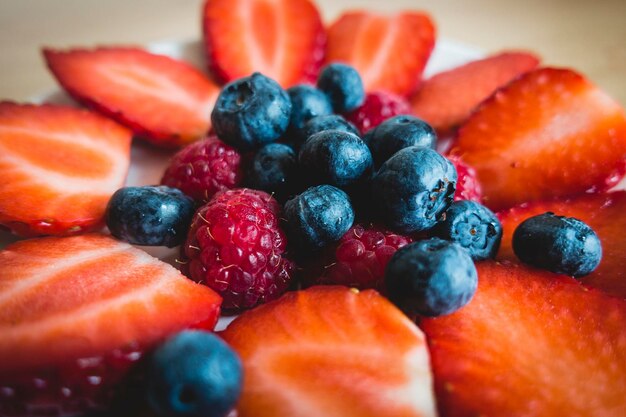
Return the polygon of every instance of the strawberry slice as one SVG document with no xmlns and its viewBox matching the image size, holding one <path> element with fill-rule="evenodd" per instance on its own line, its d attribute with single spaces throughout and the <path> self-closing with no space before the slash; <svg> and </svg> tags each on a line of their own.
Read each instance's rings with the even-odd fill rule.
<svg viewBox="0 0 626 417">
<path fill-rule="evenodd" d="M 117 386 L 143 353 L 171 334 L 188 327 L 213 328 L 219 315 L 221 298 L 208 288 L 184 278 L 177 270 L 140 250 L 106 236 L 94 234 L 63 238 L 43 238 L 18 242 L 0 251 L 0 385 L 2 392 L 0 399 L 0 415 L 10 415 L 17 410 L 31 410 L 26 415 L 56 415 L 81 414 L 88 409 L 98 409 L 106 406 Z"/>
<path fill-rule="evenodd" d="M 63 51 L 44 48 L 43 53 L 50 69 L 64 89 L 78 101 L 103 113 L 129 127 L 139 136 L 157 145 L 169 147 L 182 145 L 204 136 L 210 130 L 210 115 L 219 91 L 218 87 L 199 71 L 188 64 L 165 56 L 152 54 L 141 49 L 121 48 L 75 49 Z"/>
<path fill-rule="evenodd" d="M 626 116 L 621 106 L 579 74 L 567 69 L 544 68 L 527 73 L 497 92 L 480 106 L 459 131 L 450 153 L 458 155 L 476 169 L 484 194 L 484 202 L 495 211 L 529 201 L 578 194 L 586 191 L 607 189 L 620 179 L 626 167 Z"/>
<path fill-rule="evenodd" d="M 445 134 L 465 120 L 476 106 L 493 94 L 500 87 L 507 84 L 520 75 L 537 67 L 539 63 L 539 58 L 533 54 L 525 52 L 503 52 L 480 60 L 474 61 L 459 67 L 439 73 L 423 82 L 420 88 L 411 100 L 414 114 L 428 122 L 441 134 Z"/>
<path fill-rule="evenodd" d="M 58 235 L 76 233 L 101 226 L 107 203 L 112 193 L 124 184 L 130 161 L 131 131 L 97 114 L 75 108 L 47 105 L 22 105 L 9 102 L 0 102 L 0 224 L 14 233 L 25 236 L 49 234 Z"/>
<path fill-rule="evenodd" d="M 626 415 L 626 338 L 626 302 L 583 287 L 572 278 L 532 269 L 519 265 L 489 262 L 478 264 L 479 288 L 470 304 L 451 315 L 422 321 L 421 326 L 427 336 L 431 354 L 439 410 L 441 417 L 464 416 L 587 416 L 620 417 Z"/>
<path fill-rule="evenodd" d="M 238 417 L 329 416 L 435 416 L 434 402 L 426 343 L 422 334 L 416 326 L 388 301 L 373 290 L 360 291 L 337 286 L 327 286 L 289 293 L 279 299 L 242 314 L 223 332 L 223 337 L 239 354 L 244 364 L 245 377 L 243 391 L 238 407 Z"/>
<path fill-rule="evenodd" d="M 626 191 L 586 195 L 575 198 L 530 203 L 513 208 L 498 214 L 503 226 L 503 238 L 497 259 L 508 260 L 518 260 L 512 249 L 512 235 L 519 224 L 527 218 L 550 211 L 556 214 L 576 218 L 585 222 L 597 233 L 602 243 L 603 253 L 602 261 L 597 269 L 589 275 L 579 278 L 582 283 L 619 297 L 626 298 L 626 271 L 624 267 L 626 247 Z"/>
<path fill-rule="evenodd" d="M 203 15 L 203 29 L 206 52 L 211 70 L 220 81 L 227 82 L 249 75 L 255 71 L 260 72 L 273 79 L 286 88 L 302 82 L 315 82 L 324 57 L 326 41 L 326 34 L 319 12 L 310 0 L 206 0 Z"/>
<path fill-rule="evenodd" d="M 328 28 L 328 42 L 326 62 L 340 61 L 354 66 L 361 75 L 366 91 L 383 90 L 401 95 L 410 95 L 418 86 L 424 69 L 434 47 L 436 31 L 433 21 L 427 14 L 418 12 L 403 12 L 392 15 L 385 15 L 362 11 L 351 11 L 343 14 Z"/>
</svg>

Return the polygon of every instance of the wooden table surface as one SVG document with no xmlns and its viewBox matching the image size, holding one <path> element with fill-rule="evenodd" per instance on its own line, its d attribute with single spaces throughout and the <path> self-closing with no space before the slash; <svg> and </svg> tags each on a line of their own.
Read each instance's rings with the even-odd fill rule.
<svg viewBox="0 0 626 417">
<path fill-rule="evenodd" d="M 619 101 L 626 106 L 626 0 L 431 0 L 316 0 L 326 21 L 330 22 L 343 10 L 354 8 L 366 8 L 383 11 L 389 11 L 407 8 L 428 10 L 438 24 L 439 36 L 455 40 L 493 52 L 507 48 L 521 48 L 537 51 L 547 64 L 572 67 L 587 75 Z M 199 38 L 201 0 L 0 0 L 0 99 L 24 100 L 36 94 L 55 88 L 56 84 L 45 68 L 39 52 L 40 46 L 88 46 L 98 44 L 139 44 L 162 40 L 182 40 Z"/>
</svg>

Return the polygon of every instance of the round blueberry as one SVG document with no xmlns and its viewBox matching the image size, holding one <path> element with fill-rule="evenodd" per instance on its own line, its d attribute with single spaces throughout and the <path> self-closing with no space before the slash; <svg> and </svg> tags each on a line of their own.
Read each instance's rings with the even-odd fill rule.
<svg viewBox="0 0 626 417">
<path fill-rule="evenodd" d="M 452 313 L 467 304 L 476 292 L 478 280 L 477 272 L 473 262 L 467 251 L 455 243 L 436 238 L 432 238 L 404 246 L 393 255 L 387 266 L 385 276 L 385 282 L 389 298 L 399 307 L 409 315 L 418 315 L 433 317 Z"/>
<path fill-rule="evenodd" d="M 600 240 L 594 231 L 585 223 L 575 218 L 560 216 L 549 212 L 528 218 L 517 227 L 513 236 L 513 249 L 518 258 L 524 262 L 533 266 L 576 277 L 587 275 L 596 269 L 602 259 L 602 249 Z"/>
<path fill-rule="evenodd" d="M 365 101 L 365 92 L 362 80 L 356 69 L 350 66 L 340 63 L 333 63 L 324 67 L 321 72 L 317 82 L 318 88 L 328 95 L 332 104 L 333 108 L 336 113 L 343 113 L 351 111 L 360 106 Z"/>
<path fill-rule="evenodd" d="M 401 233 L 409 233 L 423 231 L 431 228 L 440 220 L 442 215 L 452 202 L 456 187 L 457 173 L 452 163 L 432 149 L 413 146 L 400 150 L 384 163 L 372 178 L 372 195 L 380 217 L 390 228 Z"/>
<path fill-rule="evenodd" d="M 309 188 L 301 194 L 286 202 L 284 208 L 284 214 L 286 221 L 285 227 L 291 244 L 304 250 L 319 249 L 341 238 L 353 224 L 354 214 L 348 195 L 341 190 L 328 184 Z"/>
<path fill-rule="evenodd" d="M 308 120 L 318 116 L 329 115 L 333 113 L 332 107 L 326 95 L 321 91 L 314 87 L 309 85 L 302 84 L 288 88 L 287 91 L 292 104 L 292 110 L 289 125 L 289 131 L 293 134 L 298 134 Z"/>
<path fill-rule="evenodd" d="M 338 130 L 350 133 L 359 136 L 360 134 L 357 128 L 350 122 L 340 115 L 330 115 L 318 116 L 311 119 L 306 123 L 301 131 L 300 136 L 304 143 L 308 138 L 317 133 L 328 130 Z"/>
<path fill-rule="evenodd" d="M 176 247 L 184 241 L 192 219 L 195 209 L 193 200 L 177 189 L 166 186 L 144 186 L 142 187 L 127 187 L 117 190 L 110 199 L 105 214 L 105 222 L 111 233 L 116 238 L 138 245 Z"/>
<path fill-rule="evenodd" d="M 432 230 L 431 235 L 454 242 L 467 249 L 473 260 L 483 260 L 495 257 L 502 237 L 502 227 L 500 222 L 493 212 L 484 206 L 474 201 L 463 200 L 452 203 L 439 223 Z"/>
<path fill-rule="evenodd" d="M 280 85 L 273 80 L 259 73 L 255 73 L 250 76 L 238 79 L 224 86 L 218 97 L 211 115 L 212 125 L 218 137 L 225 142 L 241 150 L 247 151 L 276 140 L 286 131 L 291 113 L 291 102 L 287 93 Z"/>
<path fill-rule="evenodd" d="M 367 132 L 363 139 L 368 145 L 372 153 L 376 166 L 380 166 L 394 154 L 400 150 L 412 146 L 416 146 L 430 148 L 435 148 L 437 140 L 437 135 L 433 128 L 428 124 L 422 120 L 416 117 L 408 115 L 399 115 L 388 119 L 373 129 Z"/>
<path fill-rule="evenodd" d="M 264 146 L 258 150 L 250 162 L 246 175 L 248 185 L 252 188 L 259 189 L 270 193 L 274 193 L 279 198 L 285 197 L 294 191 L 298 183 L 298 174 L 297 157 L 295 151 L 288 145 L 277 143 L 272 143 Z"/>
<path fill-rule="evenodd" d="M 308 139 L 301 148 L 299 154 L 299 162 L 302 172 L 306 173 L 309 182 L 313 184 L 330 184 L 341 188 L 366 180 L 371 174 L 371 168 L 373 163 L 370 151 L 366 144 L 356 135 L 341 131 L 329 130 L 315 134 Z"/>
<path fill-rule="evenodd" d="M 224 417 L 232 410 L 241 394 L 243 375 L 242 363 L 236 353 L 216 335 L 201 331 L 184 331 L 166 341 L 156 349 L 149 362 L 147 373 L 147 399 L 153 410 L 162 416 L 175 417 L 181 416 L 198 417 Z"/>
</svg>

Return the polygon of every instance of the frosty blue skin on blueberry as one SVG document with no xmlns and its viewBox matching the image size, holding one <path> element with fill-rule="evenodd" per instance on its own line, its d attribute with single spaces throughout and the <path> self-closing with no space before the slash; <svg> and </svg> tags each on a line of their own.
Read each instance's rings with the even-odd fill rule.
<svg viewBox="0 0 626 417">
<path fill-rule="evenodd" d="M 218 417 L 225 417 L 234 407 L 241 393 L 243 378 L 243 369 L 241 361 L 235 352 L 217 336 L 209 332 L 187 330 L 181 332 L 158 347 L 150 359 L 148 367 L 146 395 L 151 408 L 161 416 Z"/>
<path fill-rule="evenodd" d="M 302 172 L 306 174 L 310 184 L 328 184 L 343 188 L 370 179 L 373 162 L 370 150 L 367 146 L 358 136 L 351 133 L 335 130 L 328 130 L 312 135 L 301 148 L 299 154 L 299 162 Z"/>
<path fill-rule="evenodd" d="M 399 115 L 388 119 L 373 129 L 367 132 L 363 139 L 368 145 L 371 151 L 376 167 L 380 166 L 394 154 L 400 150 L 412 146 L 416 146 L 435 149 L 437 141 L 437 136 L 435 130 L 428 124 L 422 120 L 416 117 L 408 115 Z"/>
<path fill-rule="evenodd" d="M 286 202 L 284 208 L 284 214 L 286 221 L 285 228 L 291 244 L 304 250 L 313 250 L 320 249 L 333 242 L 338 240 L 347 232 L 354 222 L 354 212 L 348 195 L 338 188 L 328 185 L 322 185 L 307 189 L 301 194 Z"/>
<path fill-rule="evenodd" d="M 468 252 L 457 244 L 437 238 L 432 238 L 427 240 L 419 241 L 405 246 L 397 251 L 390 260 L 386 269 L 385 282 L 389 297 L 394 303 L 409 315 L 419 315 L 433 317 L 452 313 L 467 304 L 476 292 L 478 280 L 476 268 Z"/>
<path fill-rule="evenodd" d="M 533 266 L 555 272 L 577 277 L 581 277 L 595 271 L 602 258 L 602 250 L 601 243 L 596 233 L 585 223 L 575 218 L 560 216 L 548 212 L 526 219 L 516 229 L 512 239 L 514 253 L 522 261 Z"/>
<path fill-rule="evenodd" d="M 453 202 L 446 212 L 444 218 L 432 230 L 431 235 L 454 242 L 465 248 L 474 261 L 494 258 L 499 248 L 502 236 L 502 227 L 500 222 L 493 212 L 484 206 L 474 201 L 464 200 Z"/>
<path fill-rule="evenodd" d="M 332 107 L 326 95 L 321 91 L 314 87 L 309 85 L 302 84 L 288 88 L 287 92 L 291 101 L 292 107 L 288 131 L 293 134 L 297 134 L 304 126 L 306 122 L 313 118 L 318 116 L 329 115 L 333 113 Z"/>
<path fill-rule="evenodd" d="M 451 162 L 432 149 L 412 146 L 402 149 L 385 162 L 372 178 L 372 195 L 378 210 L 379 215 L 389 228 L 401 233 L 409 233 L 422 231 L 430 229 L 440 220 L 442 215 L 452 203 L 456 187 L 457 177 L 456 170 Z"/>
<path fill-rule="evenodd" d="M 297 156 L 294 150 L 288 145 L 279 143 L 271 143 L 260 148 L 253 157 L 249 166 L 246 177 L 248 184 L 251 188 L 259 189 L 270 193 L 274 193 L 278 198 L 285 197 L 295 190 L 298 184 L 298 171 Z"/>
<path fill-rule="evenodd" d="M 117 238 L 137 245 L 174 247 L 179 245 L 185 240 L 195 209 L 193 200 L 178 189 L 166 186 L 145 186 L 141 187 L 127 187 L 117 190 L 110 199 L 105 214 L 105 222 L 112 235 Z"/>
<path fill-rule="evenodd" d="M 365 92 L 362 80 L 355 68 L 341 63 L 333 63 L 324 67 L 320 73 L 317 84 L 319 89 L 323 91 L 329 98 L 333 108 L 336 113 L 344 113 L 354 110 L 362 104 L 365 98 Z"/>
<path fill-rule="evenodd" d="M 211 115 L 212 126 L 219 138 L 232 146 L 244 151 L 252 150 L 264 144 L 275 141 L 285 133 L 289 124 L 292 106 L 287 92 L 275 81 L 259 73 L 255 73 L 250 76 L 239 79 L 225 85 L 218 97 Z"/>
<path fill-rule="evenodd" d="M 318 116 L 311 119 L 304 125 L 299 135 L 302 143 L 306 142 L 308 138 L 317 133 L 328 130 L 338 130 L 350 133 L 359 136 L 360 134 L 357 128 L 350 122 L 341 116 L 333 114 L 331 115 Z"/>
</svg>

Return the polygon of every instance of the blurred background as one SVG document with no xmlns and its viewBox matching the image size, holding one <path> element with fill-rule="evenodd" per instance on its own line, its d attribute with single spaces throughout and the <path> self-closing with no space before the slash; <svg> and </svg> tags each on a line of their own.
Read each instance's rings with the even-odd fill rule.
<svg viewBox="0 0 626 417">
<path fill-rule="evenodd" d="M 367 8 L 386 12 L 409 8 L 427 10 L 438 24 L 439 36 L 477 47 L 487 52 L 495 52 L 507 48 L 528 49 L 539 53 L 547 64 L 574 68 L 585 74 L 626 106 L 626 0 L 430 0 L 315 0 L 328 23 L 344 10 L 352 8 Z M 200 39 L 200 11 L 203 0 L 0 0 L 0 99 L 24 100 L 35 95 L 55 88 L 55 82 L 47 72 L 39 53 L 40 46 L 90 46 L 96 44 L 143 44 L 154 41 Z"/>
</svg>

